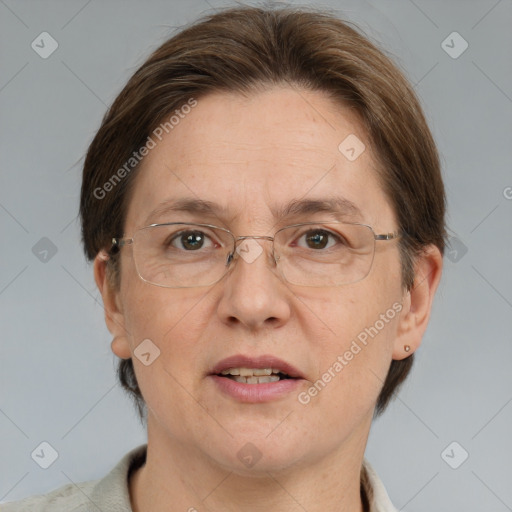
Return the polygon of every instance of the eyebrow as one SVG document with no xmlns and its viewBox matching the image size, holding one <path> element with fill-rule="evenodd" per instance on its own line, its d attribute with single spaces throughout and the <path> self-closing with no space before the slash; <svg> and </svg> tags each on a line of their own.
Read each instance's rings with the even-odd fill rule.
<svg viewBox="0 0 512 512">
<path fill-rule="evenodd" d="M 328 198 L 292 200 L 286 204 L 280 207 L 271 207 L 271 211 L 275 219 L 282 219 L 309 214 L 314 214 L 322 212 L 328 213 L 340 218 L 349 216 L 356 220 L 361 220 L 363 217 L 361 210 L 351 201 L 343 197 L 332 197 Z M 184 197 L 186 198 L 170 199 L 163 202 L 149 214 L 145 222 L 145 226 L 152 219 L 174 212 L 196 214 L 205 216 L 216 217 L 220 219 L 227 217 L 228 209 L 217 203 L 201 199 Z"/>
</svg>

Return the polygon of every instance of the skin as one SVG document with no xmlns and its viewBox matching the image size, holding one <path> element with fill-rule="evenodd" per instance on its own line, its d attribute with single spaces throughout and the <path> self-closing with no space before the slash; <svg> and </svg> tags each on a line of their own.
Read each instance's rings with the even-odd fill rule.
<svg viewBox="0 0 512 512">
<path fill-rule="evenodd" d="M 133 357 L 137 378 L 148 408 L 148 452 L 146 464 L 134 474 L 129 487 L 134 512 L 178 510 L 242 511 L 363 511 L 359 490 L 360 471 L 375 404 L 392 359 L 402 359 L 417 350 L 428 323 L 432 301 L 441 276 L 442 257 L 437 247 L 429 246 L 416 264 L 416 283 L 410 293 L 401 289 L 398 246 L 396 241 L 377 242 L 371 273 L 361 282 L 339 287 L 305 288 L 285 283 L 277 276 L 270 255 L 270 242 L 262 241 L 265 252 L 251 264 L 239 259 L 227 276 L 211 287 L 180 289 L 163 288 L 146 283 L 137 276 L 130 247 L 122 248 L 120 289 L 110 288 L 101 254 L 95 259 L 95 278 L 104 301 L 107 325 L 114 338 L 111 349 L 119 358 L 129 358 L 142 340 L 150 338 L 162 353 L 149 367 Z M 354 114 L 322 93 L 274 87 L 247 97 L 218 92 L 198 100 L 198 105 L 145 157 L 127 213 L 125 234 L 130 237 L 139 228 L 152 222 L 166 222 L 165 216 L 147 220 L 148 214 L 163 200 L 187 196 L 221 203 L 227 210 L 225 217 L 206 219 L 211 223 L 227 227 L 236 235 L 271 235 L 280 227 L 302 221 L 332 218 L 326 213 L 310 214 L 309 218 L 274 219 L 270 210 L 293 199 L 344 196 L 356 204 L 363 213 L 363 222 L 372 226 L 376 233 L 387 233 L 398 228 L 393 211 L 379 184 L 368 140 Z M 360 332 L 373 324 L 397 302 L 404 308 L 307 405 L 299 403 L 295 392 L 281 399 L 259 404 L 245 404 L 221 393 L 207 376 L 214 363 L 234 354 L 272 354 L 296 366 L 306 378 L 299 391 L 307 390 L 347 349 Z M 355 134 L 368 148 L 352 163 L 339 152 L 338 145 L 350 134 Z M 244 467 L 236 453 L 250 441 L 263 456 L 252 468 Z M 189 222 L 204 220 L 184 215 Z"/>
</svg>

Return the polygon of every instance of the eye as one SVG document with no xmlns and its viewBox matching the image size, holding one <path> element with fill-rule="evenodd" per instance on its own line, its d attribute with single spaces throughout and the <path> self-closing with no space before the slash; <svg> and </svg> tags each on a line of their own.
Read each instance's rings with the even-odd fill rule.
<svg viewBox="0 0 512 512">
<path fill-rule="evenodd" d="M 183 249 L 187 251 L 196 251 L 204 248 L 211 247 L 214 245 L 211 240 L 210 237 L 203 232 L 198 230 L 190 231 L 182 231 L 169 238 L 166 245 L 170 245 L 178 249 Z"/>
<path fill-rule="evenodd" d="M 316 250 L 330 248 L 337 243 L 341 243 L 344 244 L 344 240 L 337 235 L 330 231 L 323 229 L 314 229 L 306 232 L 298 239 L 299 241 L 298 246 L 305 247 L 299 243 L 304 239 L 307 248 Z"/>
</svg>

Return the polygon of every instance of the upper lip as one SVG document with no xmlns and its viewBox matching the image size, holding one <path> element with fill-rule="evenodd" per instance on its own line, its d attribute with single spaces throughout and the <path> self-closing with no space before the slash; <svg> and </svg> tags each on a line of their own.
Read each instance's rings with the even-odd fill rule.
<svg viewBox="0 0 512 512">
<path fill-rule="evenodd" d="M 292 378 L 304 378 L 299 370 L 289 363 L 271 355 L 250 356 L 239 354 L 231 356 L 220 361 L 213 367 L 211 374 L 219 374 L 223 371 L 232 368 L 241 368 L 260 369 L 269 368 L 276 369 Z"/>
</svg>

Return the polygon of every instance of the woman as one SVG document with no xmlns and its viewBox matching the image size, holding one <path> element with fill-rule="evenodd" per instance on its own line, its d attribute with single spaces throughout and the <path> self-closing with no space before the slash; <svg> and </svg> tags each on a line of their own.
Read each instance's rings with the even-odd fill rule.
<svg viewBox="0 0 512 512">
<path fill-rule="evenodd" d="M 81 214 L 84 247 L 104 302 L 106 322 L 113 337 L 112 350 L 120 358 L 119 377 L 147 423 L 148 443 L 127 454 L 106 478 L 4 506 L 2 510 L 118 510 L 139 512 L 172 510 L 395 511 L 383 486 L 364 455 L 372 418 L 384 409 L 409 372 L 427 324 L 441 274 L 445 237 L 445 198 L 436 148 L 416 97 L 401 73 L 381 51 L 347 24 L 326 14 L 296 9 L 235 8 L 203 19 L 167 41 L 149 57 L 114 101 L 88 151 L 83 174 Z"/>
</svg>

